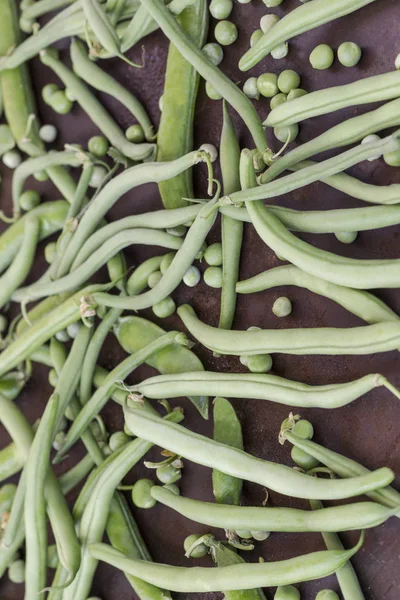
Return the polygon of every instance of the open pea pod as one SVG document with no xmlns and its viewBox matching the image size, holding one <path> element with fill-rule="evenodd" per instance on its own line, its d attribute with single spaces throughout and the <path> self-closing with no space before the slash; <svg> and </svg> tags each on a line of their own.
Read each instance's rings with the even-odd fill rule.
<svg viewBox="0 0 400 600">
<path fill-rule="evenodd" d="M 132 354 L 136 352 L 166 333 L 161 327 L 143 318 L 134 316 L 127 316 L 119 319 L 118 323 L 114 326 L 114 332 L 119 342 L 125 351 Z M 170 346 L 160 351 L 153 355 L 147 360 L 147 364 L 156 369 L 162 374 L 172 374 L 197 371 L 203 371 L 204 368 L 200 360 L 192 351 L 185 347 L 181 346 Z M 204 396 L 190 396 L 189 398 L 195 406 L 203 418 L 208 419 L 208 397 Z"/>
</svg>

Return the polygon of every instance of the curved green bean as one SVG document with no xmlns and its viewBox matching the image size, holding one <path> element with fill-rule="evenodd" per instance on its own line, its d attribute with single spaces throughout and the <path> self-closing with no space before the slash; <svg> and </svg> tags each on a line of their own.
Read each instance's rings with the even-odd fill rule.
<svg viewBox="0 0 400 600">
<path fill-rule="evenodd" d="M 64 495 L 68 494 L 71 491 L 84 480 L 85 480 L 92 470 L 95 465 L 95 463 L 90 454 L 86 454 L 76 465 L 74 465 L 71 469 L 64 473 L 59 477 L 59 482 L 61 490 Z"/>
<path fill-rule="evenodd" d="M 202 345 L 220 354 L 239 355 L 247 354 L 252 355 L 278 352 L 289 354 L 354 355 L 372 354 L 376 352 L 383 352 L 400 348 L 400 323 L 388 322 L 344 329 L 340 328 L 307 328 L 249 331 L 236 331 L 220 330 L 207 325 L 198 319 L 193 309 L 188 305 L 183 305 L 178 308 L 178 314 L 189 331 Z"/>
<path fill-rule="evenodd" d="M 315 5 L 307 4 L 301 5 L 294 9 L 272 27 L 268 32 L 263 35 L 259 41 L 243 55 L 239 62 L 239 67 L 241 71 L 246 71 L 253 67 L 278 46 L 283 43 L 300 34 L 313 29 L 338 18 L 351 13 L 373 2 L 375 0 L 337 0 L 333 3 L 326 2 L 326 0 L 316 0 Z"/>
<path fill-rule="evenodd" d="M 380 468 L 371 475 L 356 477 L 352 480 L 326 480 L 314 478 L 282 465 L 256 458 L 245 452 L 217 442 L 190 431 L 182 426 L 167 422 L 136 407 L 125 406 L 124 411 L 125 420 L 131 432 L 157 444 L 162 440 L 163 446 L 182 457 L 207 467 L 216 468 L 225 473 L 248 481 L 252 481 L 282 494 L 300 498 L 332 499 L 347 498 L 390 484 L 394 476 L 392 471 L 387 468 Z"/>
<path fill-rule="evenodd" d="M 148 287 L 148 276 L 156 271 L 160 270 L 160 266 L 163 259 L 162 255 L 158 256 L 155 256 L 148 259 L 136 267 L 132 274 L 127 281 L 126 287 L 128 295 L 132 296 L 139 294 Z"/>
<path fill-rule="evenodd" d="M 75 9 L 80 11 L 79 2 L 76 0 L 37 0 L 37 1 L 27 6 L 23 6 L 21 15 L 24 20 L 35 21 L 39 17 L 49 12 L 52 12 L 74 3 L 76 3 Z"/>
<path fill-rule="evenodd" d="M 0 483 L 17 473 L 21 470 L 24 464 L 24 458 L 14 441 L 0 450 Z"/>
</svg>

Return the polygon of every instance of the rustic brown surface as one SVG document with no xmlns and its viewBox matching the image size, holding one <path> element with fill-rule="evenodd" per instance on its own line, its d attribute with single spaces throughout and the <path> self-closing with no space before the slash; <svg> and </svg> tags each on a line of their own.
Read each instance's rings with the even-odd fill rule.
<svg viewBox="0 0 400 600">
<path fill-rule="evenodd" d="M 247 47 L 250 35 L 268 9 L 258 0 L 246 5 L 235 3 L 232 18 L 239 26 L 239 40 L 226 50 L 222 68 L 234 81 L 243 82 L 250 75 L 292 68 L 302 75 L 302 88 L 314 90 L 390 70 L 399 51 L 398 32 L 400 5 L 396 0 L 380 0 L 352 15 L 303 35 L 291 43 L 289 57 L 280 61 L 266 59 L 245 76 L 238 71 L 236 64 Z M 399 436 L 397 425 L 400 414 L 399 402 L 383 389 L 377 389 L 351 406 L 331 412 L 320 410 L 301 410 L 302 416 L 310 419 L 316 428 L 315 440 L 360 462 L 372 469 L 386 464 L 400 474 Z M 268 328 L 291 327 L 356 326 L 362 322 L 334 303 L 297 288 L 278 289 L 239 298 L 235 328 L 244 329 L 252 325 Z M 273 373 L 312 384 L 344 382 L 372 372 L 384 373 L 394 384 L 400 385 L 398 353 L 394 352 L 364 357 L 308 357 L 275 355 Z M 365 544 L 353 561 L 368 600 L 397 600 L 400 594 L 399 553 L 400 521 L 394 518 L 387 523 L 367 533 Z M 133 510 L 154 560 L 185 566 L 211 564 L 207 559 L 189 560 L 184 558 L 182 544 L 185 537 L 192 532 L 205 532 L 206 528 L 190 522 L 162 506 L 148 511 Z M 256 456 L 292 465 L 289 446 L 282 447 L 276 442 L 280 424 L 289 412 L 289 408 L 266 402 L 233 400 L 243 426 L 246 450 Z M 158 98 L 162 92 L 167 43 L 160 31 L 145 40 L 146 67 L 141 70 L 130 68 L 120 60 L 110 60 L 101 64 L 143 101 L 155 123 L 159 121 Z M 343 246 L 331 235 L 304 235 L 304 239 L 320 247 L 345 255 L 362 258 L 383 258 L 398 257 L 399 226 L 378 231 L 363 232 L 351 246 Z M 97 130 L 77 106 L 69 116 L 59 117 L 42 103 L 39 92 L 44 84 L 57 79 L 35 59 L 31 67 L 42 122 L 55 123 L 60 131 L 57 148 L 68 142 L 85 143 Z M 324 548 L 320 534 L 273 534 L 265 543 L 259 543 L 247 558 L 254 561 L 261 555 L 269 562 Z M 312 71 L 307 57 L 315 45 L 324 42 L 336 47 L 345 40 L 357 41 L 363 49 L 363 58 L 357 68 L 345 69 L 336 60 L 329 72 Z M 288 206 L 314 209 L 358 206 L 357 202 L 319 183 L 275 201 Z M 201 85 L 196 115 L 195 143 L 219 143 L 222 103 L 208 100 Z M 246 226 L 240 278 L 246 278 L 278 264 L 278 259 L 257 237 L 251 226 Z M 32 423 L 40 416 L 51 390 L 44 367 L 35 367 L 34 375 L 18 401 Z M 176 302 L 190 301 L 202 319 L 217 325 L 220 294 L 202 284 L 193 289 L 181 287 L 174 295 Z M 97 571 L 92 593 L 106 600 L 127 600 L 135 597 L 122 573 L 103 564 Z M 111 219 L 161 207 L 156 186 L 148 186 L 125 196 L 110 212 Z M 181 487 L 182 493 L 194 498 L 212 500 L 211 471 L 186 462 Z M 302 124 L 299 142 L 306 141 L 339 121 L 369 109 L 360 107 L 313 119 Z M 386 166 L 382 160 L 357 166 L 353 174 L 378 185 L 399 181 L 398 170 Z M 209 369 L 231 371 L 243 370 L 237 357 L 216 359 L 204 348 L 195 346 L 195 350 Z M 185 425 L 205 435 L 212 435 L 212 421 L 203 422 L 187 400 L 174 402 L 185 407 Z M 125 355 L 111 335 L 102 351 L 101 364 L 110 369 Z M 277 319 L 271 312 L 272 303 L 279 295 L 286 295 L 293 301 L 293 313 L 284 320 Z M 300 585 L 303 600 L 313 600 L 318 590 L 326 587 L 339 588 L 333 576 L 323 581 Z M 120 429 L 123 423 L 120 408 L 110 402 L 103 412 L 109 431 Z M 0 583 L 1 600 L 23 599 L 23 586 L 14 586 L 5 576 Z M 244 483 L 243 504 L 260 504 L 265 494 L 259 485 Z M 124 129 L 131 123 L 129 114 L 108 97 L 101 94 L 101 98 Z M 157 249 L 135 247 L 126 252 L 129 265 L 138 264 Z M 271 505 L 307 508 L 307 503 L 272 494 Z M 400 298 L 397 291 L 378 290 L 377 295 L 400 312 Z M 251 142 L 237 115 L 232 115 L 243 147 Z M 204 195 L 205 171 L 200 165 L 196 172 L 197 192 Z M 282 6 L 270 11 L 281 15 L 298 5 L 298 0 L 285 0 Z M 7 181 L 9 174 L 3 166 L 1 171 L 6 180 L 1 197 L 3 206 L 10 205 Z M 269 100 L 262 99 L 255 104 L 263 118 L 269 111 Z M 47 184 L 39 184 L 47 200 L 56 198 L 55 191 Z M 139 368 L 132 381 L 139 380 L 153 373 L 150 368 Z M 161 323 L 164 328 L 182 327 L 177 316 Z M 130 482 L 145 474 L 144 466 L 138 466 L 126 480 Z M 43 254 L 37 261 L 34 279 L 44 270 Z M 354 543 L 358 533 L 343 535 L 345 544 Z M 217 224 L 209 240 L 219 240 L 220 228 Z M 82 454 L 82 449 L 77 447 L 70 455 L 75 459 Z M 1 430 L 1 445 L 8 443 L 8 436 Z M 140 49 L 136 49 L 129 57 L 140 59 Z M 156 448 L 151 455 L 156 461 L 160 451 Z M 266 590 L 268 600 L 273 599 L 273 590 Z M 213 40 L 213 22 L 211 22 L 209 40 Z M 153 319 L 151 311 L 143 313 Z M 76 492 L 69 499 L 74 502 Z"/>
</svg>

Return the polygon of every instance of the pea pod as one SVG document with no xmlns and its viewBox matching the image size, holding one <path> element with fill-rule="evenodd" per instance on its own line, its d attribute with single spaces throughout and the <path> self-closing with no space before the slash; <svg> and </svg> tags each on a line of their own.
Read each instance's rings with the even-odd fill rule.
<svg viewBox="0 0 400 600">
<path fill-rule="evenodd" d="M 142 318 L 134 316 L 121 317 L 114 328 L 114 332 L 119 342 L 125 351 L 132 354 L 136 352 L 166 333 L 161 327 Z M 200 360 L 192 351 L 187 348 L 182 346 L 175 345 L 163 349 L 148 358 L 146 362 L 152 367 L 156 369 L 162 374 L 169 374 L 180 373 L 188 371 L 203 371 L 204 368 Z M 190 396 L 191 400 L 205 420 L 208 418 L 208 396 Z"/>
<path fill-rule="evenodd" d="M 243 439 L 241 426 L 234 409 L 228 400 L 218 396 L 214 401 L 214 409 L 213 413 L 214 419 L 214 440 L 243 451 Z M 232 505 L 239 505 L 243 483 L 241 479 L 231 476 L 216 469 L 212 470 L 212 477 L 213 493 L 217 503 Z"/>
<path fill-rule="evenodd" d="M 15 495 L 17 487 L 13 484 L 4 484 L 0 489 L 0 521 L 4 514 L 9 512 L 11 508 Z"/>
</svg>

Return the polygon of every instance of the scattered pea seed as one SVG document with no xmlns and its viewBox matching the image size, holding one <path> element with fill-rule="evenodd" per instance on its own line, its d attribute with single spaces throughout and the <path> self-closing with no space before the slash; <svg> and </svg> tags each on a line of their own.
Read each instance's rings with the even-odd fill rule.
<svg viewBox="0 0 400 600">
<path fill-rule="evenodd" d="M 209 266 L 205 271 L 203 275 L 204 281 L 208 286 L 213 288 L 218 289 L 222 287 L 222 268 L 215 266 Z"/>
<path fill-rule="evenodd" d="M 19 201 L 20 206 L 22 210 L 27 211 L 31 210 L 40 204 L 41 199 L 40 195 L 37 191 L 33 190 L 27 190 L 21 194 Z"/>
<path fill-rule="evenodd" d="M 232 0 L 212 0 L 209 6 L 209 10 L 213 18 L 220 20 L 227 19 L 232 12 L 233 4 Z"/>
<path fill-rule="evenodd" d="M 206 545 L 201 543 L 194 548 L 191 553 L 191 557 L 196 558 L 202 558 L 208 553 L 208 549 Z M 187 553 L 191 547 L 198 540 L 202 537 L 202 534 L 192 534 L 185 538 L 184 543 L 184 549 Z"/>
<path fill-rule="evenodd" d="M 353 243 L 356 239 L 358 235 L 358 232 L 337 232 L 336 234 L 335 232 L 335 237 L 341 242 L 345 244 L 349 244 Z"/>
<path fill-rule="evenodd" d="M 219 100 L 223 98 L 207 80 L 205 86 L 206 93 L 209 98 L 213 100 Z"/>
<path fill-rule="evenodd" d="M 22 161 L 22 157 L 20 153 L 16 150 L 10 150 L 3 154 L 3 155 L 2 159 L 5 166 L 11 169 L 15 169 L 20 165 Z"/>
<path fill-rule="evenodd" d="M 224 53 L 222 48 L 219 44 L 211 42 L 206 44 L 203 48 L 203 52 L 212 63 L 217 66 L 221 63 L 224 57 Z"/>
<path fill-rule="evenodd" d="M 247 79 L 243 86 L 243 93 L 250 98 L 259 100 L 260 94 L 257 87 L 257 78 L 255 77 L 249 77 L 251 78 Z"/>
<path fill-rule="evenodd" d="M 199 282 L 201 278 L 201 274 L 199 270 L 196 266 L 192 265 L 186 272 L 183 278 L 183 282 L 189 287 L 195 287 Z"/>
<path fill-rule="evenodd" d="M 315 459 L 315 458 L 304 451 L 294 446 L 293 446 L 291 450 L 291 457 L 295 464 L 306 471 L 314 468 L 319 465 L 319 461 Z"/>
<path fill-rule="evenodd" d="M 168 297 L 153 306 L 153 311 L 155 315 L 159 318 L 166 318 L 170 316 L 174 313 L 176 309 L 176 305 L 174 301 L 171 297 Z"/>
<path fill-rule="evenodd" d="M 271 110 L 272 110 L 281 104 L 282 104 L 287 101 L 287 95 L 281 92 L 282 93 L 279 93 L 275 96 L 271 98 L 270 105 Z"/>
<path fill-rule="evenodd" d="M 383 158 L 385 162 L 388 166 L 396 167 L 400 166 L 400 151 L 394 151 L 384 155 Z"/>
<path fill-rule="evenodd" d="M 44 253 L 45 259 L 48 264 L 52 263 L 57 254 L 57 243 L 55 242 L 49 242 L 45 247 Z"/>
<path fill-rule="evenodd" d="M 153 481 L 144 478 L 137 480 L 132 489 L 131 493 L 133 504 L 139 508 L 149 509 L 155 506 L 156 502 L 152 497 L 150 492 L 151 488 L 155 485 Z"/>
<path fill-rule="evenodd" d="M 361 49 L 357 43 L 351 42 L 343 42 L 339 47 L 337 52 L 339 61 L 343 66 L 348 67 L 352 67 L 358 64 L 361 58 L 362 53 Z"/>
<path fill-rule="evenodd" d="M 285 317 L 289 315 L 292 311 L 292 305 L 290 300 L 286 297 L 279 297 L 274 303 L 272 308 L 272 312 L 278 317 Z"/>
<path fill-rule="evenodd" d="M 288 94 L 292 89 L 297 89 L 300 85 L 300 76 L 294 71 L 289 69 L 281 72 L 278 78 L 278 86 L 281 92 Z"/>
<path fill-rule="evenodd" d="M 98 135 L 90 138 L 88 142 L 88 149 L 94 156 L 98 157 L 102 157 L 106 155 L 108 151 L 109 147 L 109 142 L 104 136 Z"/>
<path fill-rule="evenodd" d="M 263 35 L 263 33 L 261 29 L 257 29 L 251 34 L 250 41 L 250 47 L 253 47 L 259 40 Z"/>
<path fill-rule="evenodd" d="M 55 126 L 53 125 L 47 124 L 49 125 L 44 125 L 40 128 L 39 133 L 40 138 L 45 142 L 48 143 L 52 143 L 56 140 L 58 133 L 58 132 Z"/>
<path fill-rule="evenodd" d="M 93 170 L 93 171 L 89 184 L 90 187 L 94 188 L 98 188 L 102 183 L 107 175 L 107 172 L 106 168 L 101 165 L 96 165 Z"/>
<path fill-rule="evenodd" d="M 218 156 L 218 151 L 216 147 L 215 146 L 211 144 L 205 143 L 200 146 L 199 150 L 201 150 L 208 153 L 209 156 L 212 163 L 213 163 L 217 160 Z"/>
<path fill-rule="evenodd" d="M 257 87 L 261 95 L 265 97 L 271 98 L 279 93 L 278 84 L 278 78 L 276 74 L 272 73 L 264 73 L 258 77 L 257 82 Z"/>
<path fill-rule="evenodd" d="M 59 114 L 67 114 L 72 110 L 73 104 L 67 97 L 64 91 L 59 90 L 50 96 L 49 104 L 54 111 Z"/>
<path fill-rule="evenodd" d="M 125 135 L 128 140 L 132 143 L 140 143 L 144 142 L 145 138 L 144 132 L 142 127 L 138 124 L 133 124 L 135 125 L 132 125 L 126 130 Z"/>
<path fill-rule="evenodd" d="M 324 70 L 329 68 L 332 66 L 334 59 L 334 53 L 331 47 L 326 44 L 321 44 L 314 48 L 310 55 L 309 59 L 311 64 L 314 69 L 319 70 Z"/>
<path fill-rule="evenodd" d="M 270 355 L 266 354 L 261 354 L 257 355 L 251 355 L 247 357 L 247 366 L 249 370 L 253 373 L 266 373 L 270 371 L 272 367 L 272 359 Z"/>
<path fill-rule="evenodd" d="M 158 271 L 155 271 L 149 275 L 147 283 L 149 288 L 153 288 L 159 283 L 163 276 L 161 272 L 162 271 L 156 270 Z"/>
<path fill-rule="evenodd" d="M 42 97 L 45 103 L 49 105 L 50 101 L 55 92 L 61 91 L 60 90 L 59 86 L 53 83 L 52 83 L 45 85 L 42 89 Z"/>
<path fill-rule="evenodd" d="M 299 133 L 299 127 L 297 123 L 288 126 L 284 126 L 274 127 L 274 133 L 275 137 L 282 143 L 289 143 L 295 140 Z"/>
<path fill-rule="evenodd" d="M 232 21 L 223 20 L 218 22 L 215 28 L 214 33 L 215 38 L 218 43 L 224 46 L 230 45 L 234 43 L 238 37 L 238 33 L 236 25 Z"/>
<path fill-rule="evenodd" d="M 380 137 L 378 135 L 374 134 L 371 134 L 367 136 L 361 141 L 361 144 L 365 144 L 374 142 L 379 141 Z M 378 154 L 368 159 L 369 162 L 372 162 L 379 159 L 381 156 L 381 154 Z"/>
<path fill-rule="evenodd" d="M 293 89 L 288 93 L 287 100 L 290 101 L 303 96 L 307 94 L 308 92 L 305 90 L 301 88 L 295 88 L 297 89 Z"/>
<path fill-rule="evenodd" d="M 50 178 L 45 170 L 42 170 L 37 172 L 33 175 L 36 180 L 40 182 L 44 182 L 48 180 Z"/>
<path fill-rule="evenodd" d="M 110 437 L 108 441 L 108 444 L 110 448 L 113 452 L 121 448 L 131 441 L 131 438 L 127 435 L 126 435 L 124 431 L 118 431 L 113 433 Z"/>
<path fill-rule="evenodd" d="M 313 426 L 309 421 L 304 419 L 301 419 L 295 423 L 292 430 L 296 435 L 304 439 L 312 439 L 314 434 L 314 430 Z"/>
<path fill-rule="evenodd" d="M 276 23 L 280 20 L 278 16 L 274 14 L 267 14 L 262 17 L 260 21 L 260 27 L 263 33 L 264 34 L 268 33 Z"/>
<path fill-rule="evenodd" d="M 17 584 L 22 584 L 25 580 L 25 562 L 20 559 L 14 562 L 9 566 L 8 571 L 8 576 L 11 582 Z"/>
<path fill-rule="evenodd" d="M 222 266 L 222 244 L 219 242 L 217 242 L 212 244 L 208 247 L 204 253 L 204 258 L 208 265 L 213 266 Z"/>
<path fill-rule="evenodd" d="M 289 47 L 288 42 L 283 42 L 283 43 L 279 45 L 271 51 L 271 54 L 272 58 L 276 59 L 276 60 L 285 58 L 288 55 L 289 51 Z"/>
</svg>

